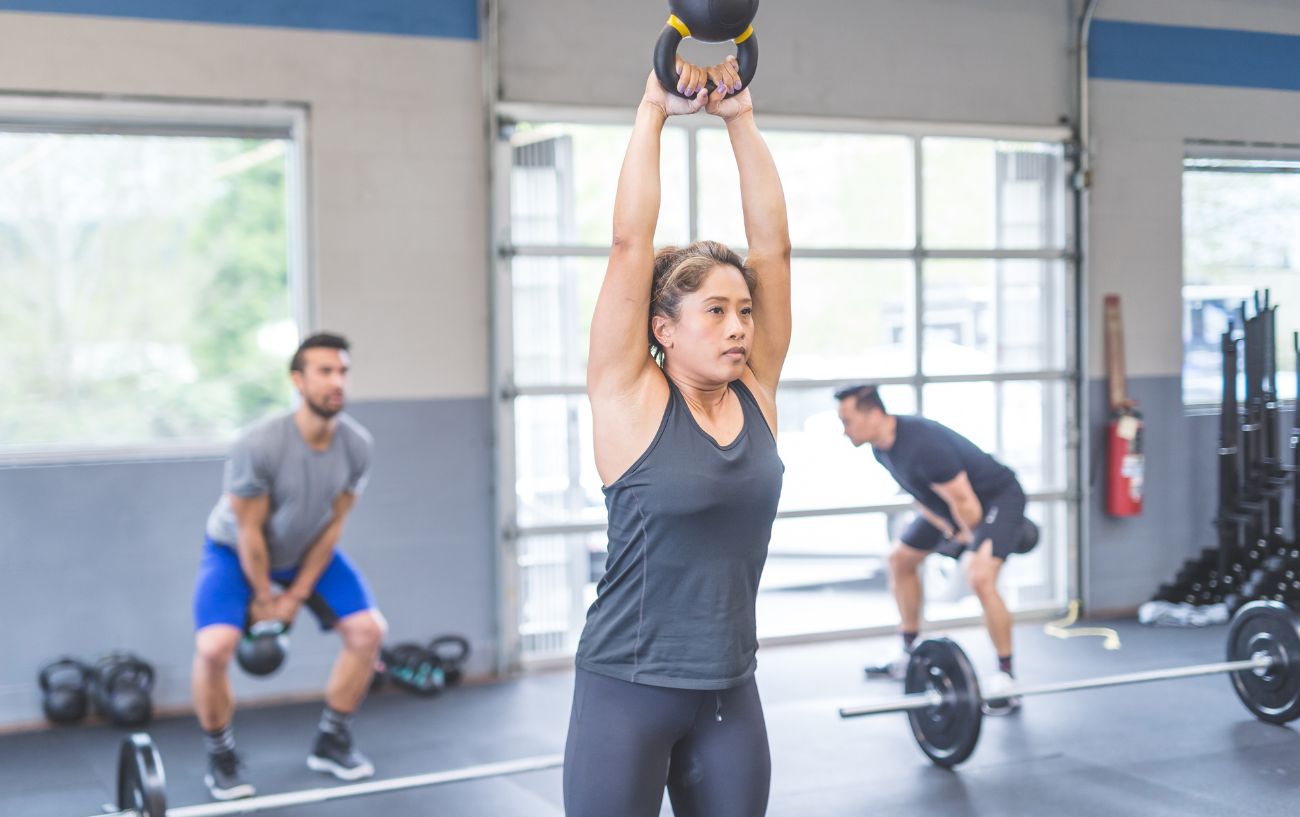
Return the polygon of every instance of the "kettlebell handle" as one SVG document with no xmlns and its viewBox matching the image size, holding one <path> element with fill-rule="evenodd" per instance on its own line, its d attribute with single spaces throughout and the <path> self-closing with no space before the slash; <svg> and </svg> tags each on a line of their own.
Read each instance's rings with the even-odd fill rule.
<svg viewBox="0 0 1300 817">
<path fill-rule="evenodd" d="M 108 666 L 102 682 L 105 691 L 111 694 L 124 677 L 141 680 L 140 686 L 147 691 L 152 691 L 155 680 L 155 672 L 152 665 L 133 656 L 125 655 Z"/>
<path fill-rule="evenodd" d="M 691 37 L 690 29 L 675 15 L 671 15 L 656 44 L 653 60 L 654 69 L 659 82 L 666 91 L 680 97 L 686 96 L 677 90 L 678 77 L 676 69 L 677 52 L 683 39 Z M 750 85 L 756 73 L 758 61 L 758 43 L 752 25 L 736 39 L 738 68 L 743 90 Z M 716 84 L 710 78 L 707 87 L 710 94 L 715 90 Z"/>
<path fill-rule="evenodd" d="M 83 686 L 91 676 L 91 670 L 83 662 L 71 657 L 63 657 L 50 662 L 42 667 L 38 676 L 39 687 L 43 693 L 49 693 L 53 676 L 66 669 L 79 673 Z"/>
<path fill-rule="evenodd" d="M 246 637 L 256 638 L 256 637 L 269 634 L 274 635 L 286 634 L 290 629 L 286 623 L 279 619 L 267 619 L 261 621 L 255 622 L 250 625 L 247 630 Z"/>
</svg>

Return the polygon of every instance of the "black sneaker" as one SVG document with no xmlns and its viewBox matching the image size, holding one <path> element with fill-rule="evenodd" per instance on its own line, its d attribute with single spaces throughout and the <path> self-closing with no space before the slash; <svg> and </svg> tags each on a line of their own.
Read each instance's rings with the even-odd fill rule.
<svg viewBox="0 0 1300 817">
<path fill-rule="evenodd" d="M 331 774 L 340 780 L 353 781 L 364 779 L 374 775 L 374 767 L 368 759 L 354 748 L 350 733 L 335 733 L 318 731 L 312 751 L 307 760 L 308 769 Z"/>
<path fill-rule="evenodd" d="M 215 800 L 224 801 L 250 797 L 256 793 L 254 787 L 243 779 L 240 772 L 243 765 L 234 750 L 209 755 L 209 767 L 204 781 L 211 795 Z"/>
</svg>

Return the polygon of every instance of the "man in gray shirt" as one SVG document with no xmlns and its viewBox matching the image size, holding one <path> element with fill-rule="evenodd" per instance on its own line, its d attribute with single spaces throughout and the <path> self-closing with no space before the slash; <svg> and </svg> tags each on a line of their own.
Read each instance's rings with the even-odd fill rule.
<svg viewBox="0 0 1300 817">
<path fill-rule="evenodd" d="M 253 787 L 243 779 L 232 732 L 234 704 L 228 669 L 246 625 L 273 619 L 290 626 L 305 603 L 324 628 L 338 631 L 343 645 L 328 682 L 325 708 L 307 766 L 348 781 L 373 776 L 373 766 L 351 743 L 350 720 L 368 690 L 375 661 L 387 627 L 360 572 L 337 546 L 347 517 L 368 478 L 372 440 L 367 430 L 343 412 L 349 364 L 348 342 L 337 335 L 317 334 L 304 340 L 292 359 L 290 374 L 302 401 L 295 411 L 265 420 L 245 430 L 234 443 L 226 464 L 222 495 L 209 517 L 194 602 L 196 645 L 192 684 L 196 711 L 211 755 L 205 781 L 214 799 L 226 800 L 253 795 Z"/>
</svg>

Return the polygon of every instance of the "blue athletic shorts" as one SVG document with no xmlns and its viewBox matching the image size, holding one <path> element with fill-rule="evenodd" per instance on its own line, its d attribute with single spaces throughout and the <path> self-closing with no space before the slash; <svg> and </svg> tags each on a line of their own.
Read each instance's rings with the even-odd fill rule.
<svg viewBox="0 0 1300 817">
<path fill-rule="evenodd" d="M 242 570 L 235 548 L 205 539 L 194 599 L 193 611 L 196 631 L 212 625 L 224 624 L 243 629 L 252 592 Z M 315 615 L 322 630 L 330 630 L 336 621 L 354 613 L 376 608 L 373 597 L 364 579 L 348 557 L 336 548 L 332 559 L 316 584 L 313 595 L 306 605 Z M 296 568 L 272 571 L 271 580 L 282 587 L 289 586 L 296 574 Z"/>
</svg>

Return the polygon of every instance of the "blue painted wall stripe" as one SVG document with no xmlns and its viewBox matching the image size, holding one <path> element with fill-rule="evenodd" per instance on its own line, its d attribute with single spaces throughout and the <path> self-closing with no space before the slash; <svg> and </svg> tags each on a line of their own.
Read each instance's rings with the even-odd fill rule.
<svg viewBox="0 0 1300 817">
<path fill-rule="evenodd" d="M 478 0 L 239 0 L 235 2 L 228 0 L 0 0 L 0 11 L 13 11 L 136 18 L 203 23 L 258 26 L 476 40 L 478 36 Z"/>
<path fill-rule="evenodd" d="M 1091 34 L 1089 74 L 1092 78 L 1282 90 L 1300 90 L 1300 36 L 1249 31 L 1142 24 L 1109 20 L 1096 20 Z"/>
</svg>

